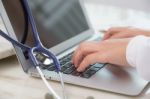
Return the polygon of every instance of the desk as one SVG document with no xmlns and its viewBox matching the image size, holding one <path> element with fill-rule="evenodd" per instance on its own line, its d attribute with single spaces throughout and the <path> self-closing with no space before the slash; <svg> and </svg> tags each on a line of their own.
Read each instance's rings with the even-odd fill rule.
<svg viewBox="0 0 150 99">
<path fill-rule="evenodd" d="M 47 88 L 46 88 L 41 79 L 31 77 L 25 74 L 22 70 L 21 66 L 18 62 L 16 56 L 12 56 L 8 58 L 1 60 L 0 63 L 0 99 L 44 99 L 45 94 L 48 92 Z M 73 85 L 67 84 L 66 85 L 66 89 L 68 93 L 69 99 L 86 99 L 86 97 L 91 96 L 95 97 L 93 98 L 96 99 L 110 99 L 111 96 L 111 99 L 146 99 L 150 98 L 150 93 L 148 92 L 145 94 L 141 95 L 137 97 L 133 97 L 125 96 L 113 93 L 96 90 L 88 88 L 85 88 Z M 61 94 L 61 90 L 58 88 L 61 88 L 58 82 L 51 81 L 50 82 L 55 90 L 60 94 Z"/>
<path fill-rule="evenodd" d="M 0 99 L 44 99 L 45 94 L 48 92 L 47 88 L 46 88 L 41 79 L 31 77 L 25 74 L 22 70 L 21 66 L 18 62 L 16 56 L 12 56 L 8 58 L 1 60 L 0 65 L 1 66 L 0 71 Z M 96 90 L 88 88 L 85 88 L 73 85 L 67 84 L 66 83 L 66 88 L 68 95 L 69 99 L 86 99 L 86 97 L 91 96 L 95 97 L 93 98 L 96 99 L 110 99 L 111 96 L 111 99 L 146 99 L 150 98 L 150 94 L 147 90 L 147 93 L 145 93 L 137 97 L 133 97 L 125 96 L 113 93 Z M 61 88 L 58 82 L 53 81 L 49 81 L 52 85 L 55 90 L 56 91 L 60 94 L 61 94 L 61 90 L 58 88 Z"/>
<path fill-rule="evenodd" d="M 11 57 L 4 59 L 0 61 L 0 99 L 44 99 L 45 94 L 48 92 L 47 88 L 46 88 L 41 79 L 30 77 L 23 72 L 21 66 L 18 62 L 16 56 L 11 56 Z M 115 7 L 109 7 L 101 5 L 96 4 L 94 5 L 90 4 L 86 4 L 87 11 L 89 15 L 90 20 L 96 31 L 107 27 L 119 25 L 125 25 L 123 26 L 130 25 L 134 25 L 138 26 L 139 23 L 145 22 L 147 23 L 143 23 L 145 28 L 146 27 L 150 27 L 149 23 L 150 23 L 148 20 L 150 16 L 147 13 L 145 16 L 144 12 L 129 10 L 125 10 L 119 9 Z M 135 97 L 125 96 L 113 93 L 96 90 L 88 88 L 79 87 L 74 85 L 66 84 L 66 87 L 68 94 L 69 99 L 85 99 L 89 96 L 93 96 L 94 98 L 95 99 L 149 99 L 150 97 L 150 90 L 137 97 Z M 61 94 L 60 86 L 59 83 L 53 81 L 49 81 L 57 93 Z M 133 14 L 134 14 L 139 15 L 134 17 Z M 137 20 L 137 18 L 141 19 L 142 20 Z M 97 13 L 97 10 L 99 10 L 99 13 Z M 111 16 L 108 15 L 110 14 Z"/>
</svg>

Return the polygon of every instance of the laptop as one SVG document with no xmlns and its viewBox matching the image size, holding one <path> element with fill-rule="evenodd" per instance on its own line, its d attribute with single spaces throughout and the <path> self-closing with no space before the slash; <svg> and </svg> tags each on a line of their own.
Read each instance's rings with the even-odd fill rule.
<svg viewBox="0 0 150 99">
<path fill-rule="evenodd" d="M 89 88 L 108 91 L 111 92 L 116 93 L 133 96 L 139 95 L 141 93 L 148 83 L 148 82 L 142 79 L 137 73 L 135 69 L 131 68 L 123 68 L 115 66 L 109 64 L 105 64 L 97 63 L 92 65 L 87 69 L 81 73 L 76 72 L 74 66 L 71 62 L 72 55 L 75 50 L 81 42 L 95 40 L 101 41 L 102 35 L 97 35 L 101 33 L 95 33 L 91 26 L 87 15 L 82 1 L 78 0 L 29 0 L 29 5 L 31 6 L 38 29 L 39 34 L 43 44 L 51 51 L 56 54 L 61 63 L 61 68 L 63 75 L 65 83 L 76 85 Z M 22 40 L 26 25 L 29 24 L 25 20 L 26 16 L 23 12 L 22 7 L 20 0 L 0 0 L 0 13 L 6 28 L 7 32 L 10 36 L 18 41 Z M 23 68 L 24 72 L 34 77 L 40 77 L 40 76 L 34 67 L 29 61 L 27 53 L 19 48 L 14 46 L 18 58 Z M 40 60 L 45 62 L 45 66 L 40 66 L 46 78 L 55 81 L 59 81 L 59 76 L 55 71 L 54 64 L 44 58 L 46 60 Z M 31 29 L 29 25 L 27 39 L 25 43 L 28 45 L 33 46 L 34 42 L 32 37 Z M 37 54 L 37 58 L 41 59 L 43 57 L 41 54 Z"/>
</svg>

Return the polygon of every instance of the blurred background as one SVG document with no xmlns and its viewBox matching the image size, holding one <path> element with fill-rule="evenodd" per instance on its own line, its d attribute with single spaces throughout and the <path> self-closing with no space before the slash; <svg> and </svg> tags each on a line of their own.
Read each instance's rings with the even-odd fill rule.
<svg viewBox="0 0 150 99">
<path fill-rule="evenodd" d="M 131 26 L 139 28 L 148 29 L 150 29 L 150 8 L 149 3 L 150 5 L 150 0 L 84 0 L 84 3 L 86 7 L 88 14 L 89 17 L 93 27 L 97 30 L 102 29 L 107 29 L 111 27 L 122 26 Z"/>
<path fill-rule="evenodd" d="M 130 26 L 145 29 L 150 29 L 150 0 L 83 0 L 83 5 L 85 5 L 85 9 L 90 22 L 95 31 L 106 30 L 111 27 L 124 26 Z M 5 58 L 14 54 L 14 52 L 13 48 L 10 44 L 9 42 L 8 42 L 4 39 L 0 37 L 0 59 L 3 58 Z M 5 27 L 0 18 L 0 28 L 5 31 Z M 52 22 L 51 20 L 51 22 L 47 22 L 48 24 L 47 26 L 49 27 Z M 43 0 L 35 0 L 36 3 Z M 48 5 L 48 8 L 53 7 L 50 5 Z M 53 0 L 51 0 L 53 3 L 50 3 L 53 5 L 54 3 Z M 59 0 L 57 1 L 61 1 L 61 2 L 63 1 Z M 81 14 L 77 15 L 80 16 L 80 15 Z M 73 18 L 72 21 L 74 21 Z M 66 5 L 68 4 L 63 4 Z M 79 13 L 78 11 L 77 13 Z M 69 33 L 71 33 L 70 31 Z"/>
<path fill-rule="evenodd" d="M 149 12 L 150 10 L 150 5 L 149 7 L 150 1 L 150 0 L 83 0 L 86 2 L 93 3 L 97 4 L 97 3 L 106 5 L 117 6 L 123 8 L 129 8 L 133 9 L 146 11 Z"/>
</svg>

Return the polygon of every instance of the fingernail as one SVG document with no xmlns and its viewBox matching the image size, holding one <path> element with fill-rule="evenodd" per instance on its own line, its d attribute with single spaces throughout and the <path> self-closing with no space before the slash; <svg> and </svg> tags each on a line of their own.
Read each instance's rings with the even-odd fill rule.
<svg viewBox="0 0 150 99">
<path fill-rule="evenodd" d="M 76 63 L 74 63 L 75 67 L 78 67 L 78 64 Z"/>
<path fill-rule="evenodd" d="M 73 61 L 72 64 L 75 66 L 73 67 L 77 67 L 77 66 Z"/>
<path fill-rule="evenodd" d="M 77 67 L 75 64 L 73 65 L 76 67 Z"/>
<path fill-rule="evenodd" d="M 77 68 L 77 71 L 79 72 L 83 71 L 79 68 Z"/>
</svg>

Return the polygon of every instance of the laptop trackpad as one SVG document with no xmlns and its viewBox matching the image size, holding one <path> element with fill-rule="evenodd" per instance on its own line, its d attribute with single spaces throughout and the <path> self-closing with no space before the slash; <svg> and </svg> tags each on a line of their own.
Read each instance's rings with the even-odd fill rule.
<svg viewBox="0 0 150 99">
<path fill-rule="evenodd" d="M 110 64 L 105 67 L 105 68 L 107 71 L 111 76 L 112 77 L 114 78 L 112 79 L 121 80 L 127 81 L 132 79 L 132 77 L 129 71 L 130 70 L 132 69 L 129 67 L 123 67 L 112 65 L 111 66 Z"/>
<path fill-rule="evenodd" d="M 124 67 L 112 65 L 109 64 L 102 69 L 92 78 L 92 81 L 93 79 L 92 84 L 94 80 L 95 81 L 94 85 L 99 86 L 100 89 L 102 89 L 118 93 L 129 95 L 138 95 L 144 88 L 148 82 L 141 78 L 138 74 L 134 68 L 128 67 Z"/>
</svg>

